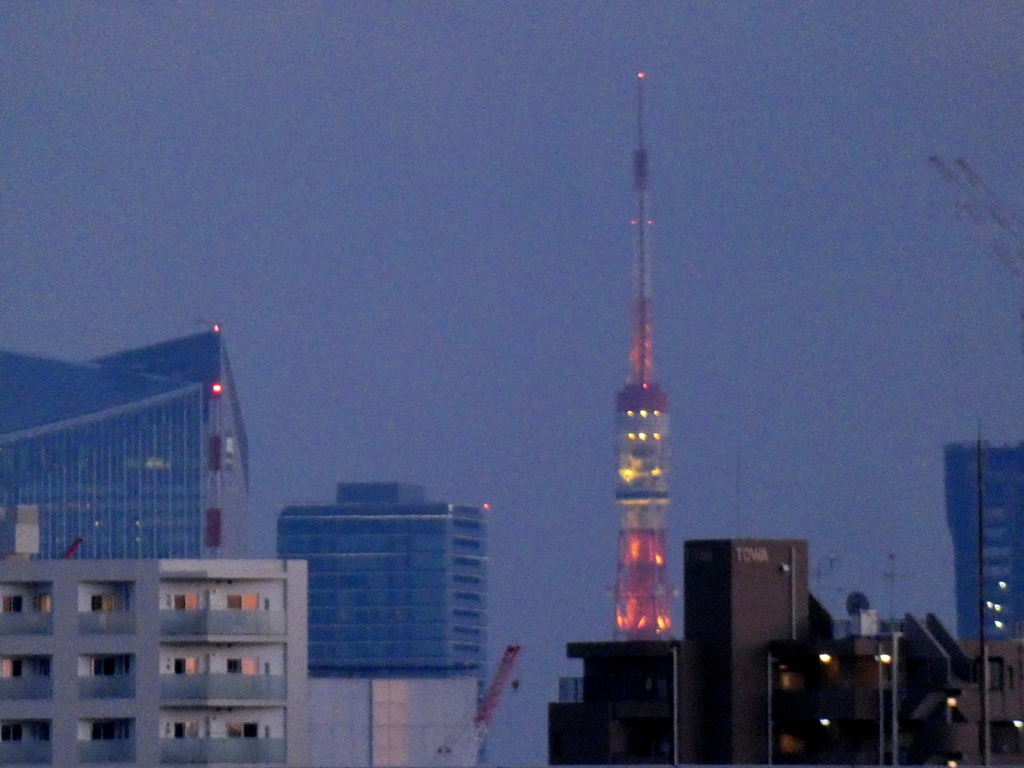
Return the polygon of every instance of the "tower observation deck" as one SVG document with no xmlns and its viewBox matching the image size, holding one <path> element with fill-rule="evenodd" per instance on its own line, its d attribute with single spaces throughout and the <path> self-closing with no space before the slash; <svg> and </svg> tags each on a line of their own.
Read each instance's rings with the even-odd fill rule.
<svg viewBox="0 0 1024 768">
<path fill-rule="evenodd" d="M 633 156 L 636 215 L 632 223 L 634 231 L 634 286 L 631 315 L 630 375 L 616 398 L 617 504 L 621 512 L 615 592 L 615 637 L 624 640 L 644 640 L 668 637 L 671 630 L 671 591 L 668 584 L 666 565 L 665 513 L 669 497 L 667 475 L 669 423 L 667 393 L 654 381 L 651 306 L 651 281 L 649 243 L 648 156 L 644 141 L 643 122 L 643 93 L 644 73 L 638 73 L 638 145 Z"/>
</svg>

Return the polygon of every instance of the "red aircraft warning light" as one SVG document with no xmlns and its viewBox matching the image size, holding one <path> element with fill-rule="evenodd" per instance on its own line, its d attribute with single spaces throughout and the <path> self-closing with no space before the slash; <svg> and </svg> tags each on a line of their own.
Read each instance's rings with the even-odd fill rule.
<svg viewBox="0 0 1024 768">
<path fill-rule="evenodd" d="M 214 382 L 211 387 L 211 391 L 212 395 L 217 396 L 221 395 L 223 390 L 222 384 L 219 382 Z"/>
</svg>

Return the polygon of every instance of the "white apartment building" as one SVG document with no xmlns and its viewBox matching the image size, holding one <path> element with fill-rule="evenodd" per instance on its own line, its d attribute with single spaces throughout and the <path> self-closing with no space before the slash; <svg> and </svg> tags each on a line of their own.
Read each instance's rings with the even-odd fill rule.
<svg viewBox="0 0 1024 768">
<path fill-rule="evenodd" d="M 293 766 L 308 765 L 307 616 L 307 574 L 305 560 L 8 560 L 0 562 L 0 765 L 91 765 L 96 763 L 145 766 L 191 764 Z"/>
</svg>

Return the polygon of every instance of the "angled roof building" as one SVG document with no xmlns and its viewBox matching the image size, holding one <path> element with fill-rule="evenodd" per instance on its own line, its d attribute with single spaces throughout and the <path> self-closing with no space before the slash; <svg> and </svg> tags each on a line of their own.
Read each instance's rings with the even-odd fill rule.
<svg viewBox="0 0 1024 768">
<path fill-rule="evenodd" d="M 79 538 L 78 558 L 184 558 L 245 556 L 247 549 L 248 495 L 247 443 L 236 391 L 221 334 L 217 329 L 76 364 L 0 351 L 0 510 L 18 505 L 37 505 L 40 518 L 40 558 L 60 558 Z"/>
</svg>

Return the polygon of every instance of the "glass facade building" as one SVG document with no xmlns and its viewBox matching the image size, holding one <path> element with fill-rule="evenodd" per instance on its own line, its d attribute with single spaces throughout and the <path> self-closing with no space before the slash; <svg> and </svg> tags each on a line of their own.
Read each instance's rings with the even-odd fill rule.
<svg viewBox="0 0 1024 768">
<path fill-rule="evenodd" d="M 982 442 L 982 553 L 984 568 L 983 590 L 979 591 L 978 568 L 978 462 L 977 443 L 947 445 L 944 452 L 947 523 L 953 540 L 958 632 L 961 639 L 977 638 L 979 634 L 979 601 L 984 600 L 985 638 L 1000 640 L 1024 637 L 1024 445 L 995 447 Z"/>
<path fill-rule="evenodd" d="M 244 556 L 247 548 L 247 441 L 221 333 L 212 331 L 77 364 L 0 351 L 0 508 L 31 504 L 39 508 L 41 558 L 61 558 L 79 538 L 78 558 L 184 558 Z"/>
<path fill-rule="evenodd" d="M 281 557 L 307 559 L 309 572 L 309 665 L 311 677 L 443 677 L 484 675 L 487 623 L 487 565 L 486 522 L 480 508 L 426 501 L 423 487 L 389 483 L 340 483 L 335 504 L 287 506 L 278 518 L 278 552 Z"/>
</svg>

